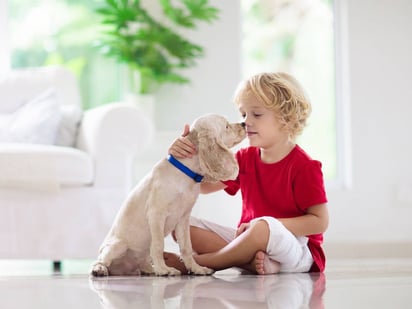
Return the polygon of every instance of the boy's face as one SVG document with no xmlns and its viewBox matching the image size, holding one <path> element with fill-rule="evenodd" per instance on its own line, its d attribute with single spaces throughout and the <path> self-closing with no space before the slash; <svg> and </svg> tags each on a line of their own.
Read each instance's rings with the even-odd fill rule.
<svg viewBox="0 0 412 309">
<path fill-rule="evenodd" d="M 257 99 L 251 92 L 242 92 L 238 98 L 238 105 L 242 118 L 246 125 L 246 131 L 250 146 L 252 146 L 267 149 L 271 148 L 282 142 L 286 142 L 288 139 L 288 135 L 278 120 L 276 116 L 275 112 L 265 107 L 262 102 Z"/>
</svg>

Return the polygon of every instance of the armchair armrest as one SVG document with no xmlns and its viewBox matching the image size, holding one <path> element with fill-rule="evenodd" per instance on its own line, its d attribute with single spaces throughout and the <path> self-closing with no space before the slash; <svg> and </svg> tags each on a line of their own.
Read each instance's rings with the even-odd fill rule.
<svg viewBox="0 0 412 309">
<path fill-rule="evenodd" d="M 123 103 L 112 103 L 89 110 L 85 112 L 79 129 L 79 134 L 77 140 L 76 147 L 91 154 L 95 161 L 95 184 L 103 186 L 112 186 L 114 182 L 118 182 L 120 186 L 126 185 L 122 182 L 124 178 L 131 180 L 131 172 L 133 165 L 133 158 L 148 145 L 152 138 L 154 131 L 153 125 L 140 109 L 131 104 Z"/>
<path fill-rule="evenodd" d="M 97 107 L 86 111 L 85 112 L 79 130 L 76 147 L 93 155 L 97 156 L 102 153 L 108 154 L 113 153 L 125 153 L 135 155 L 147 145 L 153 136 L 153 126 L 146 116 L 136 107 L 130 104 L 122 103 L 113 103 Z"/>
</svg>

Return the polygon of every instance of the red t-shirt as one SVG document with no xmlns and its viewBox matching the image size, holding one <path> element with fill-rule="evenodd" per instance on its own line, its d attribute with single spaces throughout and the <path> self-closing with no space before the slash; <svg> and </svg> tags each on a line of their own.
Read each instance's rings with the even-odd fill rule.
<svg viewBox="0 0 412 309">
<path fill-rule="evenodd" d="M 321 166 L 320 162 L 312 159 L 297 144 L 285 158 L 278 162 L 269 164 L 261 161 L 259 148 L 251 147 L 240 149 L 236 154 L 236 158 L 239 164 L 239 174 L 236 180 L 223 182 L 228 186 L 224 190 L 233 196 L 240 188 L 242 196 L 242 212 L 239 224 L 249 222 L 253 219 L 264 216 L 271 216 L 275 218 L 289 218 L 304 215 L 307 208 L 319 204 L 327 203 Z M 314 259 L 314 263 L 310 271 L 323 271 L 325 267 L 325 256 L 321 245 L 323 241 L 323 234 L 307 235 L 309 239 L 308 246 Z"/>
</svg>

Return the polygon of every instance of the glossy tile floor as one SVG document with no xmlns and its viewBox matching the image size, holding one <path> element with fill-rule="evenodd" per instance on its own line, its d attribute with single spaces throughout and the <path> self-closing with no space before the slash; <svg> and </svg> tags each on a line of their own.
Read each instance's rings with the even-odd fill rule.
<svg viewBox="0 0 412 309">
<path fill-rule="evenodd" d="M 4 309 L 37 308 L 60 308 L 114 309 L 131 308 L 202 308 L 284 308 L 288 309 L 299 308 L 412 308 L 412 260 L 407 259 L 397 260 L 329 260 L 327 271 L 323 274 L 285 274 L 266 276 L 257 276 L 242 274 L 234 269 L 218 272 L 208 277 L 118 277 L 90 279 L 87 273 L 88 263 L 69 269 L 63 269 L 63 274 L 54 274 L 38 266 L 34 269 L 29 269 L 25 266 L 15 268 L 13 263 L 0 261 L 0 307 Z"/>
</svg>

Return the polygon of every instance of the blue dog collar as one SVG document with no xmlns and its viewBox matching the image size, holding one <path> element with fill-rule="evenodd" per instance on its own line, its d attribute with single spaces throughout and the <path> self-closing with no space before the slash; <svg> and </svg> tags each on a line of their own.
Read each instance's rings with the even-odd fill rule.
<svg viewBox="0 0 412 309">
<path fill-rule="evenodd" d="M 204 176 L 201 175 L 194 172 L 171 155 L 169 155 L 167 159 L 168 161 L 178 169 L 194 180 L 195 182 L 200 183 L 202 180 Z"/>
</svg>

